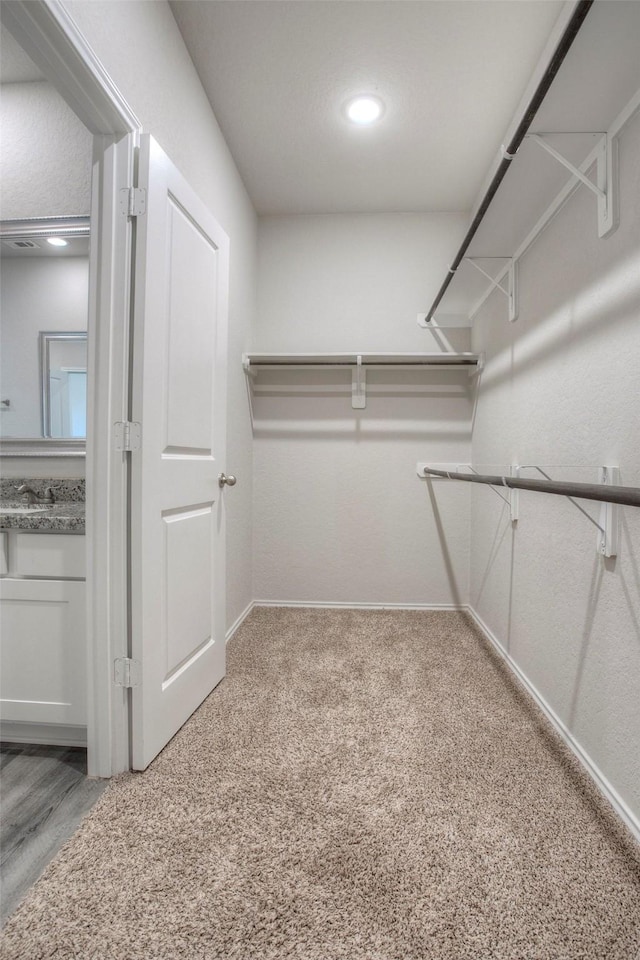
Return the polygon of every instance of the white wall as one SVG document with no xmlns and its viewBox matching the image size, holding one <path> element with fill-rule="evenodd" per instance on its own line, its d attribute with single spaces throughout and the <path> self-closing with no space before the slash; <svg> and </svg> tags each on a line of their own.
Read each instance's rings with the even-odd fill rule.
<svg viewBox="0 0 640 960">
<path fill-rule="evenodd" d="M 640 487 L 640 321 L 640 114 L 635 117 L 620 137 L 620 227 L 610 238 L 597 239 L 595 199 L 585 188 L 575 193 L 520 262 L 520 318 L 513 326 L 506 321 L 504 299 L 493 294 L 474 326 L 474 347 L 487 353 L 473 437 L 473 464 L 484 472 L 504 471 L 512 463 L 538 464 L 555 478 L 597 481 L 594 465 L 619 464 L 622 484 Z M 622 507 L 622 540 L 618 559 L 605 560 L 596 554 L 596 529 L 567 499 L 530 493 L 520 494 L 520 519 L 513 529 L 506 510 L 487 487 L 472 490 L 471 605 L 634 814 L 640 819 L 640 509 Z M 600 507 L 581 503 L 597 519 Z"/>
<path fill-rule="evenodd" d="M 238 476 L 238 486 L 225 491 L 227 514 L 227 623 L 232 624 L 251 600 L 252 476 L 251 430 L 241 357 L 248 344 L 250 323 L 255 311 L 256 218 L 250 202 L 167 3 L 162 0 L 153 3 L 131 0 L 125 3 L 76 1 L 64 3 L 116 84 L 143 124 L 144 130 L 154 136 L 230 236 L 230 283 L 227 471 Z"/>
<path fill-rule="evenodd" d="M 0 378 L 2 397 L 10 399 L 11 407 L 0 412 L 0 432 L 3 437 L 42 437 L 41 406 L 41 387 L 39 357 L 39 332 L 44 331 L 87 331 L 88 261 L 86 257 L 59 258 L 41 257 L 36 258 L 3 258 L 0 262 L 0 313 L 2 320 L 0 331 Z"/>
<path fill-rule="evenodd" d="M 0 102 L 0 125 L 2 129 L 2 150 L 0 154 L 0 181 L 2 185 L 1 219 L 39 218 L 54 216 L 87 216 L 90 211 L 90 195 L 92 138 L 89 132 L 48 82 L 34 82 L 3 84 Z"/>
<path fill-rule="evenodd" d="M 427 485 L 416 478 L 416 461 L 468 459 L 470 436 L 470 381 L 467 372 L 419 371 L 368 372 L 367 409 L 352 410 L 349 371 L 260 373 L 254 385 L 254 593 L 258 600 L 418 604 L 466 603 L 468 591 L 468 490 L 450 487 L 442 491 L 439 514 L 431 508 Z M 373 351 L 386 352 L 438 351 L 439 345 L 430 333 L 417 327 L 417 313 L 426 311 L 465 228 L 464 215 L 309 216 L 261 218 L 259 230 L 259 312 L 253 335 L 253 349 L 272 352 Z M 457 349 L 468 349 L 468 331 L 457 331 L 449 338 Z"/>
</svg>

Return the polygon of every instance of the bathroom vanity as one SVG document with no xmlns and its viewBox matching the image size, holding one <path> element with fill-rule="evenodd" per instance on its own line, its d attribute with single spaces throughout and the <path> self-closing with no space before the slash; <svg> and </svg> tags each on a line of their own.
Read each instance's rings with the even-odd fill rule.
<svg viewBox="0 0 640 960">
<path fill-rule="evenodd" d="M 2 481 L 0 492 L 0 717 L 2 739 L 26 742 L 84 745 L 86 741 L 86 678 L 85 527 L 84 480 L 35 480 L 26 482 L 42 497 L 46 488 L 51 487 L 56 495 L 54 504 L 24 503 L 15 492 L 17 481 Z"/>
</svg>

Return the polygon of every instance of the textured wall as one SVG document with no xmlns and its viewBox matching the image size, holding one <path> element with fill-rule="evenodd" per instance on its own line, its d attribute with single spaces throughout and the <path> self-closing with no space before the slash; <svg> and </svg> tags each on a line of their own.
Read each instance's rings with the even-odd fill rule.
<svg viewBox="0 0 640 960">
<path fill-rule="evenodd" d="M 0 380 L 2 384 L 2 397 L 11 399 L 11 408 L 0 412 L 0 434 L 4 437 L 42 437 L 40 394 L 39 335 L 40 331 L 86 331 L 88 303 L 88 258 L 42 258 L 5 258 L 0 262 L 0 311 L 2 318 L 0 333 Z"/>
<path fill-rule="evenodd" d="M 23 83 L 3 84 L 0 102 L 0 124 L 2 128 L 2 150 L 0 154 L 0 181 L 2 185 L 1 219 L 39 218 L 47 216 L 88 215 L 90 208 L 92 137 L 51 85 L 44 81 Z"/>
<path fill-rule="evenodd" d="M 400 371 L 368 373 L 367 408 L 352 410 L 350 371 L 261 373 L 255 381 L 254 593 L 261 600 L 338 602 L 446 604 L 466 601 L 468 586 L 468 489 L 442 487 L 438 510 L 433 509 L 426 484 L 414 473 L 417 460 L 468 459 L 470 432 L 470 381 L 467 372 Z M 322 216 L 261 218 L 259 234 L 259 321 L 254 330 L 254 348 L 272 352 L 359 351 L 401 352 L 438 350 L 432 335 L 417 326 L 416 315 L 427 308 L 465 226 L 462 215 L 383 215 L 379 216 Z M 468 330 L 451 338 L 459 349 L 468 349 Z"/>
<path fill-rule="evenodd" d="M 227 622 L 231 625 L 252 599 L 251 580 L 251 511 L 252 455 L 250 422 L 241 356 L 248 344 L 249 326 L 255 312 L 256 216 L 198 78 L 167 2 L 90 2 L 79 0 L 64 3 L 142 123 L 144 131 L 152 134 L 227 232 L 231 242 L 227 459 L 226 470 L 239 476 L 237 487 L 225 491 L 227 514 Z"/>
<path fill-rule="evenodd" d="M 640 115 L 636 115 L 620 139 L 620 227 L 610 238 L 598 240 L 594 197 L 584 188 L 575 193 L 520 262 L 520 319 L 512 326 L 506 320 L 504 300 L 493 294 L 474 327 L 474 347 L 487 353 L 473 438 L 473 463 L 482 470 L 505 470 L 510 463 L 540 464 L 556 479 L 598 480 L 594 465 L 619 464 L 622 484 L 640 486 L 640 381 L 637 358 L 640 354 Z M 640 509 L 622 508 L 622 541 L 618 559 L 605 560 L 596 554 L 596 528 L 566 499 L 522 492 L 519 523 L 513 529 L 503 503 L 486 487 L 472 493 L 471 604 L 598 768 L 640 818 Z M 582 502 L 593 518 L 598 518 L 599 506 Z"/>
</svg>

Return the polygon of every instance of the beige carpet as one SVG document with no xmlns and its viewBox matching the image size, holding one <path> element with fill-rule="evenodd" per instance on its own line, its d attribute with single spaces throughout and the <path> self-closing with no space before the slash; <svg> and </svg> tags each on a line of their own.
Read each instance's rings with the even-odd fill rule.
<svg viewBox="0 0 640 960">
<path fill-rule="evenodd" d="M 339 960 L 635 960 L 640 954 L 640 853 L 576 763 L 464 616 L 456 613 L 261 609 L 254 611 L 229 646 L 229 675 L 146 773 L 126 776 L 112 785 L 6 926 L 2 956 L 8 960 L 197 960 Z"/>
</svg>

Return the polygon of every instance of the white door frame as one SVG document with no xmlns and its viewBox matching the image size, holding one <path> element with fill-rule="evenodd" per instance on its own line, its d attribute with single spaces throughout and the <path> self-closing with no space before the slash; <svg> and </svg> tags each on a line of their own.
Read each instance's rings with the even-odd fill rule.
<svg viewBox="0 0 640 960">
<path fill-rule="evenodd" d="M 120 191 L 133 184 L 134 155 L 141 125 L 60 0 L 2 0 L 2 20 L 15 38 L 94 136 L 91 217 L 90 296 L 88 350 L 89 395 L 87 416 L 88 432 L 86 458 L 87 482 L 86 525 L 87 543 L 87 727 L 89 776 L 109 777 L 130 768 L 129 692 L 113 683 L 114 659 L 129 656 L 128 521 L 129 455 L 114 450 L 114 423 L 129 420 L 130 290 L 132 227 L 130 218 L 120 208 Z"/>
</svg>

